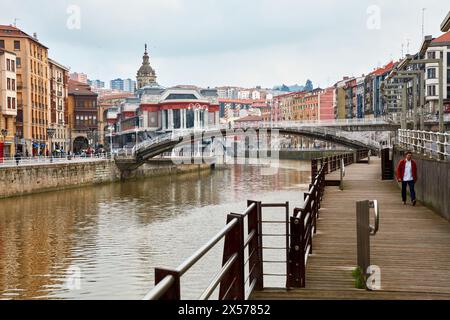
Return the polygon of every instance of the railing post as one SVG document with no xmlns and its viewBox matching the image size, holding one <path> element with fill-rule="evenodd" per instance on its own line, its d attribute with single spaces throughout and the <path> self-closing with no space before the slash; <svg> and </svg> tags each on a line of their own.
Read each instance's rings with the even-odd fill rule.
<svg viewBox="0 0 450 320">
<path fill-rule="evenodd" d="M 369 215 L 369 201 L 358 201 L 356 204 L 356 216 L 357 238 L 357 264 L 365 275 L 367 269 L 370 265 L 370 238 Z"/>
<path fill-rule="evenodd" d="M 225 236 L 222 266 L 236 253 L 238 254 L 237 259 L 233 264 L 229 272 L 220 283 L 219 298 L 220 300 L 227 299 L 227 300 L 231 299 L 244 300 L 245 298 L 244 260 L 244 227 L 243 218 L 241 214 L 230 213 L 227 217 L 227 224 L 231 222 L 234 218 L 239 220 L 234 227 Z"/>
<path fill-rule="evenodd" d="M 249 261 L 250 282 L 251 284 L 255 278 L 256 280 L 255 290 L 263 290 L 263 261 L 262 238 L 262 219 L 261 202 L 251 201 L 247 201 L 247 208 L 254 203 L 256 208 L 250 212 L 248 216 L 248 235 L 255 229 L 255 236 L 250 242 L 248 247 Z"/>
<path fill-rule="evenodd" d="M 311 162 L 311 177 L 313 181 L 314 178 L 317 174 L 318 167 L 317 162 L 318 162 L 317 159 L 312 159 Z"/>
<path fill-rule="evenodd" d="M 181 296 L 180 287 L 180 274 L 178 271 L 169 269 L 159 268 L 155 268 L 155 286 L 167 276 L 170 275 L 174 276 L 175 280 L 174 282 L 168 290 L 161 296 L 160 300 L 180 300 Z"/>
<path fill-rule="evenodd" d="M 305 263 L 304 258 L 305 254 L 304 249 L 304 221 L 302 221 L 303 214 L 300 209 L 295 208 L 294 211 L 294 216 L 290 218 L 290 237 L 289 260 L 288 262 L 290 266 L 289 269 L 291 273 L 288 274 L 286 288 L 301 288 L 305 286 Z M 300 217 L 298 216 L 300 213 Z"/>
</svg>

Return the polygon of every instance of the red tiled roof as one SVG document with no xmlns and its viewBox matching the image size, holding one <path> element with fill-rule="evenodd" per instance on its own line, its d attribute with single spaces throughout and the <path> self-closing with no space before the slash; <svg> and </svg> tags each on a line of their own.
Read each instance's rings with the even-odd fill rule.
<svg viewBox="0 0 450 320">
<path fill-rule="evenodd" d="M 90 86 L 84 83 L 79 82 L 72 80 L 69 79 L 68 86 L 69 95 L 83 95 L 94 96 L 98 96 L 96 93 L 92 92 Z"/>
<path fill-rule="evenodd" d="M 450 42 L 450 31 L 433 40 L 432 43 L 439 43 L 446 42 Z"/>
<path fill-rule="evenodd" d="M 133 93 L 123 92 L 125 93 L 118 93 L 106 94 L 100 97 L 99 100 L 102 101 L 106 101 L 116 99 L 126 99 L 124 98 L 130 97 L 134 95 Z"/>
<path fill-rule="evenodd" d="M 264 119 L 261 116 L 249 115 L 248 116 L 235 120 L 235 122 L 240 122 L 257 121 L 261 121 Z"/>
<path fill-rule="evenodd" d="M 389 71 L 392 70 L 395 64 L 392 60 L 391 62 L 388 63 L 388 64 L 381 68 L 376 69 L 376 70 L 369 74 L 370 75 L 376 75 L 376 76 L 384 74 Z"/>
<path fill-rule="evenodd" d="M 268 104 L 266 103 L 254 103 L 253 102 L 252 107 L 257 107 L 255 108 L 262 107 L 268 107 Z"/>
<path fill-rule="evenodd" d="M 38 40 L 19 29 L 13 26 L 4 25 L 0 25 L 0 37 L 13 37 L 28 38 L 33 41 L 48 49 L 48 47 L 47 47 L 38 41 Z"/>
</svg>

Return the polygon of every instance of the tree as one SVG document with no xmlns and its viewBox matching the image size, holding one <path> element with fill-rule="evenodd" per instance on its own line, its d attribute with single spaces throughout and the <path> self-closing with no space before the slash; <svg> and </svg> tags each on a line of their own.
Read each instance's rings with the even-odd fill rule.
<svg viewBox="0 0 450 320">
<path fill-rule="evenodd" d="M 314 89 L 312 81 L 309 78 L 306 82 L 304 89 L 305 91 L 309 92 L 313 90 Z"/>
</svg>

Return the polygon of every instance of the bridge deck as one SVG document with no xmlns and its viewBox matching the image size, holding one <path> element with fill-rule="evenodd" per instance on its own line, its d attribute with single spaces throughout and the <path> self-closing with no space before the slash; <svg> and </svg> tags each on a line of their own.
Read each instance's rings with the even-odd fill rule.
<svg viewBox="0 0 450 320">
<path fill-rule="evenodd" d="M 327 187 L 318 223 L 318 232 L 313 241 L 313 253 L 308 260 L 306 279 L 306 288 L 297 290 L 269 289 L 253 293 L 251 299 L 450 299 L 450 223 L 419 203 L 414 207 L 408 203 L 405 207 L 401 201 L 400 192 L 394 181 L 380 181 L 380 160 L 373 158 L 370 164 L 355 164 L 346 168 L 345 188 L 342 192 L 336 187 Z M 379 266 L 381 270 L 381 290 L 376 292 L 355 289 L 351 271 L 356 267 L 356 200 L 379 200 L 380 212 L 380 229 L 377 235 L 371 238 L 371 264 Z M 336 172 L 326 177 L 329 179 L 336 178 Z"/>
</svg>

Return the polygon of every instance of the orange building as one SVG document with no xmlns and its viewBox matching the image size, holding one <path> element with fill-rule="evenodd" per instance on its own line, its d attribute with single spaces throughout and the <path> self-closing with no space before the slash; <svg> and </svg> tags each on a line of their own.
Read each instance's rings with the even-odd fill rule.
<svg viewBox="0 0 450 320">
<path fill-rule="evenodd" d="M 39 42 L 36 35 L 31 36 L 17 28 L 12 26 L 0 25 L 0 47 L 16 54 L 17 94 L 17 111 L 16 128 L 21 142 L 18 146 L 18 151 L 22 151 L 25 154 L 44 154 L 46 149 L 48 148 L 46 131 L 50 123 L 50 86 L 48 64 L 48 48 Z"/>
</svg>

